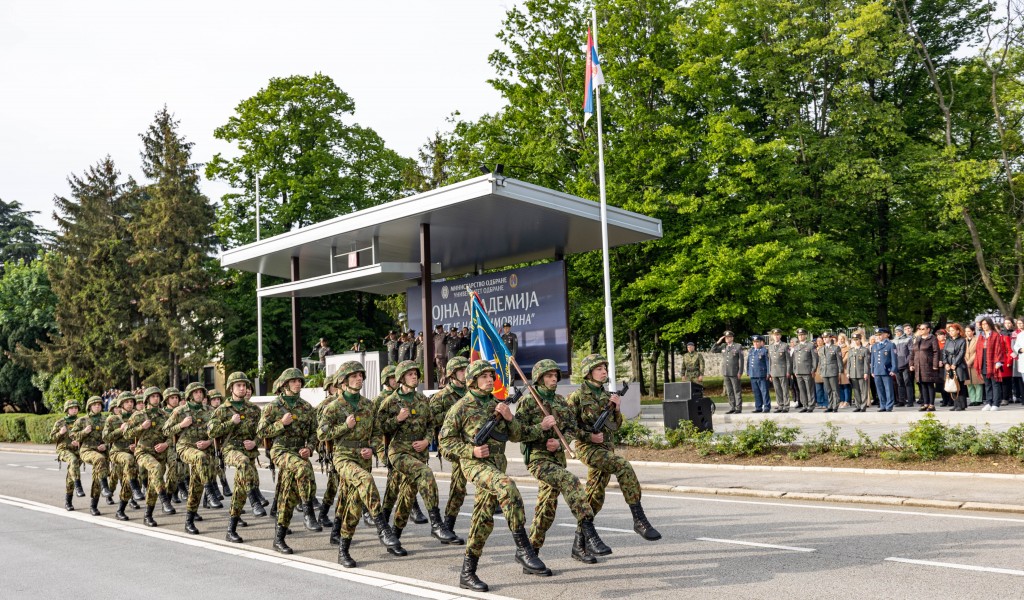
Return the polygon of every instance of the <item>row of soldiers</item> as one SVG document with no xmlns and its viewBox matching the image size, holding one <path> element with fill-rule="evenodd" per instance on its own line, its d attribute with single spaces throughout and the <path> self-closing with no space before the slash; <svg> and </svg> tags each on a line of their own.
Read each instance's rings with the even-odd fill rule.
<svg viewBox="0 0 1024 600">
<path fill-rule="evenodd" d="M 92 398 L 87 404 L 88 417 L 77 417 L 77 404 L 66 405 L 67 416 L 53 425 L 60 458 L 69 463 L 66 497 L 69 508 L 79 460 L 93 466 L 93 513 L 100 495 L 108 495 L 108 464 L 118 464 L 123 487 L 146 505 L 145 524 L 155 526 L 152 513 L 158 499 L 167 514 L 173 514 L 165 478 L 172 447 L 189 470 L 185 531 L 195 534 L 201 496 L 214 496 L 217 456 L 235 469 L 235 491 L 229 511 L 228 541 L 242 542 L 237 530 L 247 496 L 257 517 L 264 513 L 257 469 L 261 444 L 275 473 L 274 513 L 276 517 L 274 549 L 285 554 L 293 553 L 286 541 L 293 510 L 301 509 L 307 531 L 331 527 L 330 543 L 339 545 L 338 562 L 345 567 L 357 566 L 349 551 L 360 517 L 375 528 L 379 541 L 394 556 L 407 556 L 400 539 L 420 496 L 425 503 L 432 536 L 445 545 L 466 545 L 459 586 L 481 592 L 489 588 L 477 575 L 477 565 L 498 510 L 503 513 L 516 545 L 515 558 L 527 574 L 552 575 L 538 555 L 556 513 L 559 494 L 565 497 L 578 524 L 570 556 L 589 565 L 613 551 L 598 536 L 593 520 L 602 507 L 610 477 L 615 475 L 634 519 L 634 531 L 651 542 L 662 537 L 644 514 L 639 483 L 629 462 L 614 452 L 614 435 L 622 421 L 618 395 L 605 389 L 608 362 L 598 354 L 583 360 L 584 383 L 567 400 L 555 392 L 562 373 L 554 361 L 542 360 L 532 368 L 529 400 L 514 415 L 509 404 L 493 396 L 496 374 L 491 363 L 455 357 L 446 364 L 447 385 L 429 399 L 417 390 L 421 367 L 411 360 L 386 367 L 381 375 L 383 390 L 373 401 L 361 394 L 366 372 L 361 362 L 346 362 L 324 382 L 328 397 L 315 409 L 299 395 L 305 381 L 298 369 L 286 369 L 274 383 L 276 397 L 261 411 L 250 400 L 252 385 L 242 372 L 228 376 L 229 400 L 215 409 L 203 408 L 203 386 L 186 390 L 186 402 L 168 413 L 164 395 L 157 387 L 145 390 L 146 409 L 133 415 L 126 397 L 119 415 L 111 415 L 105 424 Z M 506 471 L 505 445 L 520 441 L 528 470 L 540 481 L 537 507 L 528 533 L 522 496 Z M 435 441 L 452 466 L 449 496 L 442 518 L 436 479 L 428 465 L 430 444 Z M 454 534 L 455 520 L 465 500 L 467 480 L 477 488 L 467 541 Z M 311 458 L 315 451 L 330 465 L 327 488 L 317 514 L 316 484 Z M 574 441 L 575 453 L 589 469 L 585 485 L 566 468 L 567 439 Z M 383 499 L 371 474 L 374 455 L 389 468 Z M 138 474 L 146 474 L 146 494 L 142 495 Z M 94 437 L 97 426 L 111 436 Z M 334 520 L 326 514 L 334 506 Z"/>
</svg>

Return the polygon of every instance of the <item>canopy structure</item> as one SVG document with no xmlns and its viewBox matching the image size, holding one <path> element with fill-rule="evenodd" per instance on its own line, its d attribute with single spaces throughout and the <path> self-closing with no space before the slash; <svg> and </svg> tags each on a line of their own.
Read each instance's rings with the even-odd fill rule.
<svg viewBox="0 0 1024 600">
<path fill-rule="evenodd" d="M 286 283 L 264 287 L 257 292 L 260 297 L 289 297 L 293 299 L 293 359 L 299 363 L 297 298 L 353 291 L 392 295 L 437 278 L 458 276 L 543 259 L 559 259 L 572 254 L 597 250 L 601 247 L 600 205 L 596 202 L 492 173 L 331 219 L 223 252 L 221 266 L 289 279 Z M 661 220 L 609 206 L 608 211 L 609 244 L 613 247 L 661 238 Z M 424 346 L 431 355 L 430 285 L 423 286 Z"/>
</svg>

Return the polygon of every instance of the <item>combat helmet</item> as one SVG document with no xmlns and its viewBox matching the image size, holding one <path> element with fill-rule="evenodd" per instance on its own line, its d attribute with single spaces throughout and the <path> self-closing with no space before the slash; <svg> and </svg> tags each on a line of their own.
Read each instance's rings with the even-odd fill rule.
<svg viewBox="0 0 1024 600">
<path fill-rule="evenodd" d="M 178 396 L 180 400 L 182 392 L 175 387 L 169 387 L 163 390 L 162 396 L 164 400 L 172 396 Z"/>
<path fill-rule="evenodd" d="M 218 399 L 223 400 L 223 396 L 220 391 L 219 391 L 215 389 L 208 393 L 208 396 L 211 401 L 215 399 Z"/>
<path fill-rule="evenodd" d="M 456 356 L 449 360 L 446 365 L 445 370 L 446 376 L 450 378 L 454 375 L 454 373 L 460 369 L 470 367 L 470 362 L 467 358 L 460 356 Z"/>
<path fill-rule="evenodd" d="M 159 388 L 155 386 L 150 386 L 144 390 L 142 395 L 147 405 L 148 404 L 148 400 L 151 395 L 156 394 L 160 396 L 162 402 L 166 395 L 162 394 Z"/>
<path fill-rule="evenodd" d="M 547 372 L 555 371 L 558 375 L 559 380 L 561 380 L 561 373 L 558 365 L 553 359 L 542 359 L 534 365 L 531 371 L 531 380 L 535 385 L 539 385 L 542 378 Z"/>
<path fill-rule="evenodd" d="M 279 377 L 275 380 L 273 388 L 274 392 L 278 393 L 283 386 L 289 381 L 293 379 L 299 379 L 305 385 L 305 378 L 303 374 L 299 369 L 292 367 L 284 370 Z"/>
<path fill-rule="evenodd" d="M 183 395 L 186 401 L 191 401 L 192 393 L 197 390 L 202 390 L 206 396 L 207 394 L 207 389 L 201 383 L 197 382 L 192 382 L 187 385 Z"/>
<path fill-rule="evenodd" d="M 77 400 L 70 399 L 65 401 L 63 408 L 64 412 L 67 412 L 71 407 L 77 408 L 81 408 Z"/>
<path fill-rule="evenodd" d="M 347 361 L 341 365 L 337 371 L 333 375 L 333 380 L 336 385 L 340 386 L 346 382 L 348 377 L 352 374 L 359 372 L 363 373 L 365 378 L 365 368 L 362 363 L 355 361 Z"/>
<path fill-rule="evenodd" d="M 495 367 L 485 360 L 476 360 L 471 363 L 467 369 L 467 386 L 476 387 L 476 379 L 484 373 L 489 371 L 496 374 L 496 371 Z"/>
<path fill-rule="evenodd" d="M 591 371 L 595 368 L 601 365 L 608 365 L 608 360 L 603 355 L 597 354 L 590 354 L 581 361 L 581 370 L 585 378 L 590 376 Z"/>
<path fill-rule="evenodd" d="M 232 389 L 234 383 L 239 382 L 243 382 L 251 387 L 252 383 L 244 372 L 233 372 L 227 377 L 225 385 L 228 392 L 231 393 Z"/>
<path fill-rule="evenodd" d="M 323 389 L 326 390 L 332 385 L 336 385 L 336 373 L 334 373 L 325 376 L 323 383 Z"/>
<path fill-rule="evenodd" d="M 398 364 L 395 369 L 395 376 L 397 381 L 401 382 L 404 375 L 409 371 L 416 370 L 422 376 L 422 372 L 419 364 L 414 361 L 408 360 L 407 361 L 403 361 Z"/>
<path fill-rule="evenodd" d="M 123 391 L 116 397 L 115 402 L 116 406 L 121 406 L 125 400 L 130 400 L 134 403 L 136 399 L 132 393 L 127 391 Z"/>
<path fill-rule="evenodd" d="M 386 383 L 388 378 L 395 377 L 396 365 L 392 364 L 387 366 L 382 370 L 381 375 L 381 379 L 382 383 Z"/>
<path fill-rule="evenodd" d="M 103 405 L 103 399 L 99 396 L 93 396 L 88 398 L 86 402 L 86 410 L 88 411 L 92 405 L 97 404 Z"/>
</svg>

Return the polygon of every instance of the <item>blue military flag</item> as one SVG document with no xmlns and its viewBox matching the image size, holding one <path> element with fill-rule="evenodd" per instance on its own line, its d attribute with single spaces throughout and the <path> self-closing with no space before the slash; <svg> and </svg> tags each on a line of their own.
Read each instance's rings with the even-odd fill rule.
<svg viewBox="0 0 1024 600">
<path fill-rule="evenodd" d="M 485 360 L 494 366 L 497 376 L 492 394 L 499 399 L 505 399 L 513 380 L 511 375 L 509 360 L 511 355 L 496 328 L 487 315 L 482 300 L 475 291 L 469 290 L 469 294 L 472 302 L 471 311 L 471 346 L 470 361 Z"/>
</svg>

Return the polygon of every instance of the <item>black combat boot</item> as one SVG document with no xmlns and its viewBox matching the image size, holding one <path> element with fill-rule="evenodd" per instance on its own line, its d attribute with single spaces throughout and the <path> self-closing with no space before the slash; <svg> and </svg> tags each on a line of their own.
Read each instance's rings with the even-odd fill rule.
<svg viewBox="0 0 1024 600">
<path fill-rule="evenodd" d="M 193 518 L 195 522 L 201 522 L 204 520 L 202 516 L 197 512 L 196 511 Z"/>
<path fill-rule="evenodd" d="M 145 501 L 145 496 L 137 479 L 129 479 L 129 487 L 131 491 L 132 495 L 132 499 L 137 502 Z"/>
<path fill-rule="evenodd" d="M 198 534 L 199 532 L 194 523 L 196 512 L 192 511 L 187 511 L 185 518 L 184 528 L 187 533 L 194 535 Z"/>
<path fill-rule="evenodd" d="M 374 526 L 374 520 L 370 513 L 364 507 L 362 517 L 363 521 L 366 526 Z"/>
<path fill-rule="evenodd" d="M 285 539 L 287 534 L 288 528 L 280 524 L 276 524 L 275 531 L 275 539 L 273 544 L 273 548 L 280 553 L 285 554 L 293 554 L 292 549 L 286 544 Z"/>
<path fill-rule="evenodd" d="M 330 506 L 325 503 L 320 506 L 318 517 L 318 521 L 321 526 L 325 528 L 333 527 L 333 523 L 332 519 L 328 515 L 328 513 Z"/>
<path fill-rule="evenodd" d="M 439 508 L 436 507 L 428 510 L 431 527 L 431 535 L 440 541 L 444 544 L 458 544 L 458 539 L 448 528 L 440 516 Z"/>
<path fill-rule="evenodd" d="M 124 512 L 128 502 L 122 499 L 119 503 L 118 509 L 115 513 L 115 519 L 122 521 L 128 521 L 129 517 Z"/>
<path fill-rule="evenodd" d="M 276 497 L 275 500 L 270 509 L 269 514 L 271 517 L 276 518 L 277 514 L 277 501 Z"/>
<path fill-rule="evenodd" d="M 155 506 L 147 505 L 143 523 L 147 526 L 156 528 L 157 524 L 153 517 L 153 514 Z"/>
<path fill-rule="evenodd" d="M 204 503 L 203 507 L 217 509 L 223 508 L 223 506 L 218 498 L 219 495 L 215 481 L 211 479 L 205 486 L 206 494 L 206 501 L 208 505 Z"/>
<path fill-rule="evenodd" d="M 387 552 L 393 555 L 401 557 L 407 556 L 408 552 L 400 545 L 400 538 L 402 533 L 402 529 L 397 527 L 392 529 L 393 538 L 399 543 L 392 547 L 387 547 Z M 380 518 L 383 520 L 383 513 Z"/>
<path fill-rule="evenodd" d="M 141 508 L 137 501 L 133 498 L 130 498 L 128 502 L 128 506 L 133 509 L 137 509 L 136 510 Z"/>
<path fill-rule="evenodd" d="M 229 516 L 229 525 L 226 537 L 227 541 L 235 543 L 242 543 L 243 539 L 237 534 L 236 529 L 240 521 L 240 517 L 236 516 Z"/>
<path fill-rule="evenodd" d="M 474 556 L 467 554 L 464 558 L 464 563 L 460 575 L 460 588 L 473 590 L 479 592 L 487 592 L 489 589 L 488 585 L 480 580 L 476 573 L 479 557 Z"/>
<path fill-rule="evenodd" d="M 661 535 L 650 523 L 647 519 L 640 502 L 629 506 L 633 517 L 634 527 L 634 531 L 646 540 L 651 541 L 655 541 L 661 539 Z"/>
<path fill-rule="evenodd" d="M 221 473 L 219 476 L 219 479 L 222 490 L 222 494 L 224 497 L 228 497 L 232 496 L 232 491 L 229 485 L 225 474 Z"/>
<path fill-rule="evenodd" d="M 75 509 L 72 502 L 73 494 L 65 494 L 65 509 L 68 511 L 74 511 Z"/>
<path fill-rule="evenodd" d="M 444 522 L 446 526 L 452 533 L 455 537 L 454 545 L 463 545 L 466 541 L 458 536 L 454 531 L 454 524 L 456 520 L 456 516 L 448 515 L 444 517 Z"/>
<path fill-rule="evenodd" d="M 341 566 L 348 568 L 355 568 L 357 564 L 348 552 L 352 541 L 351 538 L 341 538 L 339 543 L 338 562 Z"/>
<path fill-rule="evenodd" d="M 74 485 L 75 495 L 79 497 L 85 497 L 86 495 L 82 486 L 80 479 L 74 479 Z"/>
<path fill-rule="evenodd" d="M 386 507 L 382 505 L 382 516 L 385 522 L 390 522 L 390 520 L 392 508 Z"/>
<path fill-rule="evenodd" d="M 267 507 L 271 502 L 263 496 L 262 492 L 257 485 L 253 488 L 255 491 L 256 495 L 259 499 L 262 506 Z"/>
<path fill-rule="evenodd" d="M 188 495 L 188 486 L 184 481 L 180 481 L 177 486 L 178 494 L 181 502 L 187 501 Z"/>
<path fill-rule="evenodd" d="M 165 514 L 172 515 L 176 513 L 175 508 L 171 505 L 167 492 L 162 492 L 164 493 L 159 493 L 159 500 L 161 504 L 163 513 Z"/>
<path fill-rule="evenodd" d="M 598 535 L 593 523 L 593 519 L 583 519 L 580 523 L 578 530 L 582 532 L 585 546 L 588 554 L 595 556 L 604 556 L 612 554 L 612 549 L 605 544 Z"/>
<path fill-rule="evenodd" d="M 323 528 L 317 520 L 312 500 L 308 500 L 305 504 L 305 509 L 303 515 L 304 524 L 307 530 L 315 532 L 319 532 L 323 530 Z"/>
<path fill-rule="evenodd" d="M 257 517 L 264 517 L 268 515 L 254 487 L 249 492 L 248 496 L 252 510 L 253 515 Z"/>
<path fill-rule="evenodd" d="M 102 515 L 98 509 L 99 496 L 91 497 L 90 512 L 93 516 L 97 516 Z"/>
<path fill-rule="evenodd" d="M 418 499 L 414 499 L 414 501 L 411 510 L 411 517 L 412 521 L 416 524 L 424 524 L 428 522 L 428 518 L 424 514 L 421 509 L 418 503 Z"/>
<path fill-rule="evenodd" d="M 330 545 L 338 545 L 340 542 L 340 536 L 341 520 L 340 516 L 336 516 L 334 520 L 329 540 Z"/>
<path fill-rule="evenodd" d="M 112 500 L 113 493 L 110 488 L 106 477 L 102 477 L 100 479 L 101 495 L 105 498 L 107 505 L 113 505 L 114 503 L 113 498 Z"/>
<path fill-rule="evenodd" d="M 319 499 L 314 495 L 312 499 L 312 505 L 314 509 L 315 510 L 319 510 L 320 506 L 321 508 L 321 503 Z"/>
<path fill-rule="evenodd" d="M 373 519 L 373 523 L 376 528 L 378 537 L 381 543 L 389 549 L 400 545 L 399 541 L 386 521 L 383 520 L 383 515 L 379 515 Z"/>
<path fill-rule="evenodd" d="M 578 525 L 576 530 L 573 544 L 571 550 L 571 558 L 587 564 L 594 564 L 598 562 L 596 558 L 588 550 L 586 546 L 585 537 L 581 525 Z"/>
<path fill-rule="evenodd" d="M 513 538 L 517 547 L 515 558 L 523 567 L 523 573 L 546 576 L 553 574 L 540 559 L 537 555 L 535 550 L 529 542 L 528 535 L 524 527 L 520 527 L 519 529 L 513 532 Z"/>
</svg>

